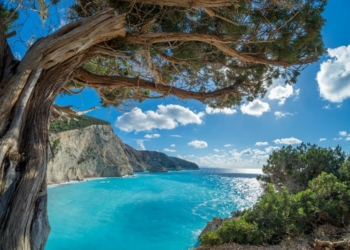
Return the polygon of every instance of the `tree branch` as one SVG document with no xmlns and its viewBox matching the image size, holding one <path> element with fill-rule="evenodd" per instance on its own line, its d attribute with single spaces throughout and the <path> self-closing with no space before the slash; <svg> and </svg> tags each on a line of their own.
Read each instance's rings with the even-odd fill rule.
<svg viewBox="0 0 350 250">
<path fill-rule="evenodd" d="M 81 69 L 79 69 L 73 74 L 72 79 L 80 83 L 90 87 L 99 88 L 116 88 L 141 89 L 145 89 L 162 94 L 164 97 L 171 94 L 183 99 L 193 99 L 198 100 L 203 102 L 208 99 L 212 99 L 224 96 L 224 95 L 231 94 L 238 96 L 244 96 L 244 94 L 237 92 L 237 86 L 241 83 L 238 81 L 235 83 L 228 87 L 210 92 L 197 92 L 193 91 L 185 90 L 172 86 L 158 84 L 138 78 L 130 78 L 119 76 L 102 76 L 96 75 Z"/>
<path fill-rule="evenodd" d="M 290 3 L 284 3 L 279 0 L 270 0 L 277 5 L 279 5 L 285 7 L 295 7 L 303 5 L 303 3 L 294 3 L 288 4 Z"/>
<path fill-rule="evenodd" d="M 197 0 L 193 1 L 187 0 L 160 0 L 162 1 L 154 0 L 122 0 L 131 3 L 135 3 L 151 4 L 165 6 L 171 6 L 186 7 L 190 8 L 207 7 L 215 7 L 232 6 L 236 6 L 239 2 L 241 0 Z"/>
<path fill-rule="evenodd" d="M 267 65 L 288 67 L 289 66 L 299 64 L 306 64 L 317 60 L 317 58 L 311 57 L 306 59 L 291 63 L 287 61 L 276 60 L 270 59 L 266 59 L 249 55 L 245 55 L 230 47 L 222 39 L 217 36 L 213 35 L 193 33 L 194 34 L 180 33 L 165 33 L 159 34 L 153 33 L 151 34 L 127 34 L 125 41 L 130 44 L 148 44 L 168 42 L 179 41 L 197 41 L 207 43 L 213 45 L 226 54 L 245 62 L 252 63 L 266 64 Z"/>
<path fill-rule="evenodd" d="M 221 19 L 234 25 L 239 26 L 239 23 L 238 23 L 234 21 L 224 17 L 218 14 L 212 9 L 208 7 L 203 7 L 203 10 L 211 17 L 216 17 Z"/>
<path fill-rule="evenodd" d="M 99 54 L 103 55 L 110 56 L 117 58 L 122 58 L 129 59 L 130 57 L 131 56 L 126 56 L 110 48 L 108 48 L 100 46 L 95 46 L 91 48 L 89 52 L 93 54 Z"/>
<path fill-rule="evenodd" d="M 169 62 L 176 64 L 186 65 L 188 66 L 190 65 L 190 61 L 188 60 L 184 60 L 178 59 L 172 56 L 168 56 L 161 52 L 157 52 L 157 55 L 163 59 Z"/>
</svg>

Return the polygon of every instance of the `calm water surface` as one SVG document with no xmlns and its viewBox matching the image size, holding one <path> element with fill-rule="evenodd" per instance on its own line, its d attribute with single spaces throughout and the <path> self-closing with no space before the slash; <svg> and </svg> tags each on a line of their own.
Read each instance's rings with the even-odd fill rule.
<svg viewBox="0 0 350 250">
<path fill-rule="evenodd" d="M 252 206 L 256 201 L 261 191 L 255 174 L 233 173 L 234 170 L 222 169 L 202 169 L 198 171 L 188 171 L 161 173 L 144 173 L 136 174 L 134 178 L 113 178 L 93 180 L 70 185 L 63 185 L 49 189 L 49 219 L 52 230 L 45 250 L 60 250 L 64 249 L 85 250 L 166 250 L 185 250 L 194 247 L 198 244 L 198 235 L 209 220 L 216 216 L 229 216 L 232 211 Z"/>
</svg>

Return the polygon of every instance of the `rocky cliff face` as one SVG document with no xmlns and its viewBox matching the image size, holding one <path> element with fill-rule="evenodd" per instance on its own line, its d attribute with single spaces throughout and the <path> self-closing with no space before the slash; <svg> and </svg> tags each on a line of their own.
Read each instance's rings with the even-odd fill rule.
<svg viewBox="0 0 350 250">
<path fill-rule="evenodd" d="M 122 148 L 122 142 L 114 133 L 112 129 L 109 125 L 93 125 L 88 127 L 80 129 L 66 131 L 50 135 L 50 141 L 53 148 L 54 156 L 50 154 L 50 161 L 48 165 L 48 172 L 47 177 L 49 183 L 58 183 L 71 180 L 81 179 L 89 177 L 104 177 L 121 176 L 129 174 L 133 174 L 132 168 Z"/>
<path fill-rule="evenodd" d="M 53 153 L 50 154 L 50 161 L 48 165 L 48 171 L 47 175 L 48 183 L 59 183 L 72 180 L 79 180 L 90 177 L 115 177 L 133 174 L 134 171 L 137 172 L 148 170 L 154 172 L 165 172 L 169 170 L 199 169 L 196 164 L 180 159 L 168 156 L 163 153 L 151 151 L 138 151 L 123 143 L 114 133 L 110 125 L 92 125 L 87 127 L 63 132 L 50 134 L 50 141 Z"/>
<path fill-rule="evenodd" d="M 124 144 L 124 151 L 128 157 L 130 163 L 132 167 L 135 172 L 141 172 L 147 170 L 153 172 L 164 172 L 170 170 L 195 170 L 199 169 L 197 164 L 184 160 L 174 157 L 170 157 L 163 153 L 154 151 L 140 151 L 134 149 L 128 145 Z"/>
</svg>

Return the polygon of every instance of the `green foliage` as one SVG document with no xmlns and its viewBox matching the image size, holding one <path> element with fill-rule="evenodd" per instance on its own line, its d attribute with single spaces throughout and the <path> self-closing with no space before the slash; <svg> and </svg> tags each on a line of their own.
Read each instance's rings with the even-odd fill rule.
<svg viewBox="0 0 350 250">
<path fill-rule="evenodd" d="M 257 223 L 253 222 L 251 223 L 247 222 L 244 218 L 241 218 L 236 220 L 231 220 L 224 223 L 223 224 L 216 233 L 220 240 L 225 243 L 234 242 L 241 244 L 246 244 L 259 245 L 264 243 L 266 236 L 258 227 Z"/>
<path fill-rule="evenodd" d="M 93 125 L 109 125 L 110 123 L 106 121 L 98 119 L 93 117 L 87 116 L 78 116 L 75 118 L 79 120 L 77 121 L 71 119 L 69 123 L 65 117 L 62 118 L 62 120 L 57 120 L 53 121 L 50 125 L 50 130 L 48 130 L 52 133 L 58 133 L 64 131 L 76 129 L 79 129 Z"/>
<path fill-rule="evenodd" d="M 350 186 L 350 157 L 348 157 L 346 161 L 343 162 L 339 170 L 338 169 L 339 175 L 340 180 L 341 180 L 347 183 L 348 187 Z"/>
<path fill-rule="evenodd" d="M 214 246 L 223 244 L 223 243 L 219 235 L 215 232 L 208 232 L 203 235 L 202 234 L 201 241 L 201 245 Z"/>
<path fill-rule="evenodd" d="M 294 223 L 285 223 L 292 221 L 293 213 L 290 209 L 292 202 L 292 198 L 289 193 L 284 187 L 280 193 L 275 192 L 271 184 L 268 188 L 266 193 L 260 198 L 259 202 L 254 205 L 253 209 L 248 210 L 243 216 L 248 222 L 252 223 L 256 223 L 259 225 L 259 229 L 265 232 L 269 236 L 267 240 L 270 243 L 274 243 L 280 241 L 280 239 L 284 237 L 285 234 L 289 234 L 293 233 L 296 229 Z"/>
<path fill-rule="evenodd" d="M 345 183 L 339 182 L 337 178 L 332 174 L 328 174 L 324 172 L 321 175 L 309 182 L 309 189 L 313 191 L 317 202 L 318 210 L 318 216 L 317 221 L 326 222 L 335 226 L 345 226 L 349 223 L 349 219 L 347 216 L 350 206 L 350 191 Z"/>
<path fill-rule="evenodd" d="M 267 161 L 267 164 L 263 166 L 263 172 L 265 175 L 258 176 L 258 180 L 262 181 L 263 187 L 266 187 L 272 183 L 277 190 L 281 190 L 281 187 L 285 186 L 290 192 L 294 193 L 304 189 L 308 186 L 308 182 L 323 172 L 332 173 L 337 177 L 341 176 L 339 171 L 346 158 L 346 156 L 339 146 L 333 149 L 331 148 L 322 148 L 315 145 L 307 144 L 302 143 L 302 144 L 294 148 L 290 145 L 286 147 L 284 146 L 279 150 L 272 153 Z"/>
<path fill-rule="evenodd" d="M 5 34 L 9 32 L 12 28 L 13 27 L 13 23 L 18 19 L 19 15 L 18 11 L 14 8 L 12 8 L 8 9 L 3 6 L 3 4 L 0 4 L 0 14 L 1 14 L 4 25 L 4 28 Z"/>
<path fill-rule="evenodd" d="M 240 95 L 230 93 L 217 98 L 209 98 L 204 101 L 212 107 L 231 107 L 240 104 L 244 101 L 251 101 L 266 94 L 267 87 L 271 85 L 273 80 L 280 77 L 284 78 L 287 84 L 295 83 L 302 67 L 298 66 L 316 61 L 325 51 L 321 33 L 321 29 L 325 22 L 322 15 L 326 4 L 326 0 L 305 0 L 302 5 L 293 7 L 286 7 L 276 4 L 271 1 L 257 1 L 253 0 L 239 1 L 231 6 L 215 7 L 211 8 L 217 15 L 216 19 L 211 16 L 202 8 L 188 8 L 188 6 L 162 6 L 161 1 L 154 4 L 139 3 L 127 1 L 117 1 L 81 0 L 74 3 L 71 19 L 76 20 L 94 14 L 108 6 L 114 8 L 117 14 L 125 14 L 127 37 L 114 39 L 105 43 L 107 49 L 122 53 L 122 57 L 104 56 L 93 58 L 84 64 L 83 68 L 98 75 L 117 76 L 145 79 L 154 83 L 174 86 L 197 92 L 207 93 L 231 86 L 234 92 L 244 93 L 244 98 Z M 99 93 L 102 97 L 102 105 L 119 107 L 126 100 L 136 101 L 140 102 L 147 98 L 156 96 L 154 92 L 144 96 L 143 91 L 119 90 L 122 94 L 104 90 Z M 179 38 L 175 41 L 167 41 L 136 43 L 128 41 L 128 37 L 140 34 L 152 34 L 158 40 L 156 35 L 174 33 L 185 34 L 192 39 Z M 213 37 L 227 46 L 227 49 L 220 49 L 212 44 Z M 232 50 L 243 57 L 250 57 L 251 59 L 243 59 L 228 52 Z M 260 60 L 269 60 L 275 63 L 261 63 Z M 237 22 L 238 26 L 226 20 Z M 206 40 L 202 35 L 212 37 Z M 201 39 L 191 36 L 201 35 Z"/>
<path fill-rule="evenodd" d="M 55 140 L 54 140 L 52 148 L 53 148 L 53 150 L 57 149 L 58 145 L 59 147 L 60 142 L 60 138 L 59 138 Z"/>
</svg>

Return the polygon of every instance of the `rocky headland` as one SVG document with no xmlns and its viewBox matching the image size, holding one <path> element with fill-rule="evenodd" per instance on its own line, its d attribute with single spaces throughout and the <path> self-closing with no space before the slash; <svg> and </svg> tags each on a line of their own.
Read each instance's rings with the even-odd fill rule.
<svg viewBox="0 0 350 250">
<path fill-rule="evenodd" d="M 131 175 L 135 172 L 149 171 L 152 172 L 165 172 L 171 170 L 196 170 L 200 168 L 194 163 L 174 157 L 170 157 L 163 153 L 154 151 L 143 151 L 137 150 L 122 142 L 119 137 L 115 134 L 110 124 L 105 122 L 97 122 L 97 118 L 86 124 L 85 120 L 91 121 L 85 117 L 82 119 L 85 123 L 82 125 L 74 121 L 70 127 L 65 124 L 60 127 L 55 123 L 51 128 L 50 139 L 51 149 L 48 167 L 47 179 L 48 183 L 60 183 L 75 180 L 82 180 L 86 178 L 103 177 L 118 177 L 126 175 Z M 63 127 L 67 129 L 56 129 Z"/>
</svg>

